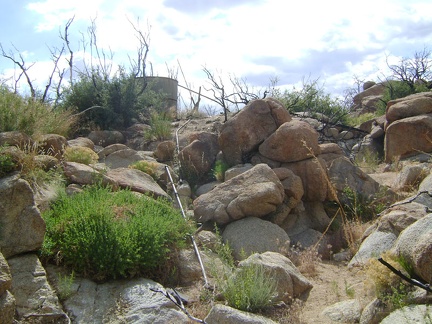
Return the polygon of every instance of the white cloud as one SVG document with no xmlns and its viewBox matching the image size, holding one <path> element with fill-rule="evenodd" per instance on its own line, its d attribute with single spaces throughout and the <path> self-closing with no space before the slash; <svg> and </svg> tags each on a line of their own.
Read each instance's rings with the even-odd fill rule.
<svg viewBox="0 0 432 324">
<path fill-rule="evenodd" d="M 266 86 L 271 76 L 279 76 L 284 84 L 294 84 L 310 74 L 324 79 L 327 88 L 336 92 L 351 86 L 354 75 L 370 79 L 382 74 L 386 67 L 386 53 L 392 54 L 396 59 L 401 56 L 411 56 L 429 42 L 432 32 L 432 2 L 428 0 L 413 0 L 408 3 L 404 0 L 366 0 L 354 3 L 344 0 L 315 1 L 245 0 L 234 1 L 230 0 L 154 0 L 150 1 L 134 0 L 79 0 L 67 2 L 54 0 L 31 1 L 26 8 L 40 17 L 35 28 L 40 34 L 55 31 L 74 15 L 75 19 L 71 29 L 76 46 L 91 19 L 96 17 L 98 47 L 116 52 L 114 59 L 119 63 L 128 64 L 127 54 L 134 56 L 138 44 L 132 27 L 128 20 L 134 23 L 139 16 L 142 31 L 147 32 L 147 24 L 151 26 L 149 60 L 156 75 L 167 75 L 167 67 L 176 69 L 179 60 L 189 82 L 197 88 L 207 82 L 201 66 L 220 70 L 226 75 L 231 74 L 241 77 L 246 76 L 256 85 Z M 180 83 L 184 83 L 180 75 Z"/>
</svg>

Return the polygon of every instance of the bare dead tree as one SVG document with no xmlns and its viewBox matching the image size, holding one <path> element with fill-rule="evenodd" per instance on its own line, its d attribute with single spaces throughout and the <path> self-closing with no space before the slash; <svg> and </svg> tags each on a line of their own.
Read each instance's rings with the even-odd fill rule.
<svg viewBox="0 0 432 324">
<path fill-rule="evenodd" d="M 209 89 L 205 88 L 204 89 L 213 93 L 214 101 L 218 103 L 223 109 L 224 117 L 224 121 L 226 122 L 228 118 L 227 113 L 231 111 L 229 111 L 227 102 L 228 102 L 224 84 L 222 79 L 220 75 L 218 76 L 217 76 L 211 71 L 206 67 L 203 67 L 203 70 L 206 74 L 209 82 L 211 86 Z"/>
<path fill-rule="evenodd" d="M 73 53 L 70 46 L 68 30 L 72 23 L 74 18 L 70 18 L 66 24 L 64 30 L 64 34 L 60 33 L 60 37 L 64 43 L 61 48 L 47 47 L 51 55 L 51 59 L 53 63 L 53 67 L 48 77 L 44 90 L 38 99 L 42 102 L 45 102 L 49 100 L 50 92 L 53 88 L 56 95 L 55 102 L 56 104 L 60 97 L 62 79 L 65 73 L 65 69 L 60 69 L 59 63 L 62 58 L 65 51 L 65 46 L 67 47 L 70 53 L 70 58 L 67 59 L 72 74 Z M 21 71 L 18 77 L 15 81 L 15 92 L 17 92 L 18 83 L 22 76 L 24 75 L 30 90 L 30 94 L 32 98 L 36 99 L 37 95 L 37 92 L 29 75 L 28 71 L 35 63 L 28 65 L 26 63 L 23 56 L 17 48 L 13 44 L 14 51 L 6 52 L 1 43 L 0 46 L 2 52 L 2 56 L 12 61 L 19 69 Z M 14 58 L 18 54 L 19 59 Z M 55 83 L 55 76 L 58 79 Z M 70 80 L 72 81 L 72 76 Z"/>
<path fill-rule="evenodd" d="M 111 49 L 109 47 L 108 53 L 104 50 L 99 48 L 97 41 L 97 33 L 96 18 L 93 18 L 90 25 L 87 30 L 88 36 L 90 40 L 90 66 L 92 71 L 93 66 L 98 66 L 98 70 L 105 81 L 107 81 L 112 71 L 112 63 L 114 55 Z M 94 73 L 90 73 L 93 78 L 94 84 L 96 88 L 96 80 L 94 80 Z M 97 64 L 95 65 L 93 63 L 93 58 L 97 59 Z M 90 71 L 86 68 L 87 73 Z"/>
<path fill-rule="evenodd" d="M 191 86 L 187 81 L 181 65 L 179 61 L 180 60 L 177 60 L 180 71 L 182 75 L 187 88 L 188 88 L 189 93 L 192 106 L 192 116 L 194 116 L 197 112 L 198 114 L 201 98 L 201 87 L 200 85 L 198 93 L 198 97 L 195 99 L 193 95 L 195 93 L 191 90 Z"/>
<path fill-rule="evenodd" d="M 419 81 L 426 84 L 431 81 L 432 77 L 432 62 L 431 51 L 425 48 L 421 51 L 415 53 L 413 58 L 401 58 L 398 64 L 390 64 L 388 54 L 386 57 L 386 63 L 391 72 L 393 77 L 400 81 L 402 81 L 409 85 L 410 88 L 413 93 L 415 92 L 415 86 Z"/>
<path fill-rule="evenodd" d="M 354 82 L 354 83 L 353 87 L 347 88 L 343 93 L 344 96 L 342 102 L 343 102 L 343 106 L 347 109 L 355 108 L 354 107 L 354 98 L 355 96 L 363 91 L 363 85 L 365 81 L 364 79 L 359 79 L 361 78 L 356 75 L 353 76 Z"/>
<path fill-rule="evenodd" d="M 135 77 L 145 77 L 146 75 L 147 58 L 150 47 L 150 34 L 151 26 L 147 24 L 147 32 L 143 32 L 139 27 L 139 18 L 136 25 L 129 20 L 129 22 L 134 30 L 136 34 L 135 35 L 138 41 L 137 56 L 136 60 L 130 60 L 132 66 L 135 72 Z"/>
<path fill-rule="evenodd" d="M 49 49 L 51 53 L 52 59 L 53 63 L 54 61 L 54 66 L 48 78 L 47 85 L 46 83 L 45 89 L 40 100 L 44 103 L 46 101 L 48 97 L 49 91 L 53 82 L 53 79 L 55 72 L 58 72 L 59 80 L 56 89 L 56 93 L 59 94 L 59 90 L 64 74 L 64 68 L 61 72 L 58 65 L 59 61 L 62 56 L 64 52 L 64 45 L 60 50 L 54 49 Z"/>
<path fill-rule="evenodd" d="M 139 94 L 143 93 L 147 86 L 146 76 L 147 60 L 148 54 L 150 47 L 150 33 L 151 27 L 147 22 L 147 32 L 142 31 L 139 26 L 139 19 L 137 19 L 137 23 L 135 24 L 128 19 L 128 20 L 135 32 L 135 36 L 138 41 L 138 45 L 136 53 L 136 59 L 132 59 L 129 55 L 129 59 L 132 70 L 136 78 L 142 78 L 142 85 Z"/>
<path fill-rule="evenodd" d="M 60 30 L 60 33 L 59 31 L 60 37 L 64 42 L 69 52 L 69 58 L 65 58 L 68 63 L 70 76 L 69 74 L 69 80 L 71 87 L 73 84 L 73 60 L 74 54 L 72 50 L 70 45 L 69 34 L 69 29 L 75 17 L 74 15 L 73 17 L 69 19 L 65 25 L 63 35 Z"/>
<path fill-rule="evenodd" d="M 30 89 L 31 96 L 32 98 L 36 98 L 36 91 L 35 89 L 28 73 L 29 69 L 33 66 L 34 66 L 35 62 L 34 62 L 28 66 L 27 65 L 21 52 L 12 44 L 12 46 L 18 55 L 19 59 L 16 59 L 15 56 L 14 52 L 11 50 L 8 54 L 5 50 L 0 42 L 0 48 L 2 52 L 2 56 L 10 60 L 17 66 L 18 66 L 21 72 L 18 78 L 19 80 L 23 74 L 24 75 L 26 79 L 28 85 Z M 18 86 L 16 82 L 15 87 Z"/>
<path fill-rule="evenodd" d="M 239 78 L 235 76 L 230 75 L 229 78 L 234 89 L 234 93 L 230 94 L 227 99 L 230 102 L 236 105 L 240 103 L 247 105 L 251 100 L 255 100 L 260 98 L 260 96 L 249 89 L 249 86 L 244 78 Z M 265 92 L 264 96 L 265 98 L 266 94 Z"/>
</svg>

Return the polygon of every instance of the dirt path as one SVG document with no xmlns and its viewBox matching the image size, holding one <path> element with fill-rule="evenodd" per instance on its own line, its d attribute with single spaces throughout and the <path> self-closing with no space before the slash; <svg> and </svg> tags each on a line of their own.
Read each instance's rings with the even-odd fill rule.
<svg viewBox="0 0 432 324">
<path fill-rule="evenodd" d="M 314 287 L 311 291 L 308 299 L 303 306 L 301 318 L 303 323 L 312 324 L 320 324 L 337 323 L 332 321 L 327 317 L 322 315 L 322 311 L 327 307 L 332 305 L 340 301 L 344 301 L 353 298 L 358 299 L 363 305 L 373 298 L 370 295 L 368 296 L 365 286 L 366 277 L 365 273 L 357 268 L 350 269 L 343 263 L 338 263 L 330 261 L 322 261 L 318 268 L 318 275 L 308 279 L 313 283 Z"/>
</svg>

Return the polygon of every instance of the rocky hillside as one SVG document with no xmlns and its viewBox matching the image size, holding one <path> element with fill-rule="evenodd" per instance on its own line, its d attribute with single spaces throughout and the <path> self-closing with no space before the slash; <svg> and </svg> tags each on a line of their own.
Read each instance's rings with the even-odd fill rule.
<svg viewBox="0 0 432 324">
<path fill-rule="evenodd" d="M 157 142 L 147 140 L 144 134 L 148 126 L 137 124 L 125 131 L 93 131 L 88 136 L 69 140 L 54 134 L 48 134 L 37 144 L 49 153 L 35 157 L 47 169 L 55 167 L 62 168 L 69 184 L 66 190 L 70 195 L 96 180 L 116 188 L 127 188 L 141 194 L 181 201 L 186 214 L 201 225 L 194 236 L 200 247 L 207 246 L 201 253 L 204 268 L 208 270 L 218 257 L 209 252 L 217 237 L 214 232 L 216 227 L 225 242 L 229 242 L 239 268 L 248 264 L 261 264 L 277 281 L 276 303 L 289 306 L 295 300 L 306 302 L 317 281 L 306 277 L 290 259 L 293 248 L 303 250 L 316 248 L 323 259 L 339 263 L 345 268 L 364 268 L 370 260 L 391 251 L 408 265 L 412 276 L 421 283 L 432 283 L 432 197 L 429 155 L 432 150 L 432 94 L 428 92 L 389 102 L 385 116 L 368 121 L 355 129 L 323 123 L 306 116 L 291 116 L 279 102 L 271 98 L 253 101 L 226 122 L 219 116 L 200 119 L 183 120 L 173 123 L 173 140 Z M 74 293 L 60 304 L 56 290 L 56 277 L 59 269 L 44 268 L 35 252 L 41 247 L 45 232 L 45 225 L 39 211 L 47 206 L 50 198 L 41 191 L 37 195 L 17 170 L 0 178 L 0 323 L 26 322 L 71 322 L 76 323 L 135 322 L 188 323 L 188 316 L 164 295 L 168 294 L 160 284 L 144 278 L 99 284 L 84 278 L 76 278 L 72 286 Z M 374 296 L 359 300 L 353 299 L 340 308 L 319 314 L 324 323 L 339 322 L 377 323 L 390 313 Z M 242 312 L 217 302 L 204 316 L 207 323 L 228 323 L 232 317 L 235 323 L 270 323 L 271 319 L 289 323 L 289 314 L 276 318 Z M 180 252 L 177 259 L 181 286 L 188 287 L 204 280 L 205 284 L 214 284 L 212 276 L 207 279 L 192 247 Z M 336 213 L 343 206 L 353 206 L 350 197 L 360 197 L 371 206 L 381 206 L 379 212 L 366 219 L 360 212 L 354 213 L 367 229 L 355 237 L 347 235 L 345 224 L 354 224 Z M 409 302 L 418 305 L 403 313 L 409 317 L 431 314 L 430 295 L 419 287 L 415 297 Z M 86 148 L 97 154 L 97 162 L 89 165 L 63 160 L 67 147 Z M 8 144 L 12 154 L 20 154 L 20 148 L 34 140 L 19 132 L 0 133 L 0 145 Z M 384 162 L 380 173 L 366 172 L 353 161 L 364 161 L 370 155 L 381 156 Z M 359 110 L 366 109 L 376 94 L 372 90 L 365 90 L 356 100 Z M 138 161 L 146 161 L 152 164 L 152 175 L 127 167 Z M 388 316 L 383 323 L 398 322 L 397 311 Z M 349 318 L 343 317 L 347 309 L 351 309 Z M 175 183 L 173 190 L 170 175 Z"/>
</svg>

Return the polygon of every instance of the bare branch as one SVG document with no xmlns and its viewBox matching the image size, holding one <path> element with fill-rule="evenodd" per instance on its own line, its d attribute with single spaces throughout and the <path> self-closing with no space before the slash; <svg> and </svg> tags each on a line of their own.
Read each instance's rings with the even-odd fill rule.
<svg viewBox="0 0 432 324">
<path fill-rule="evenodd" d="M 26 66 L 23 56 L 19 51 L 14 45 L 12 45 L 16 52 L 19 53 L 19 62 L 15 57 L 14 55 L 11 51 L 8 55 L 5 51 L 1 43 L 0 44 L 0 48 L 2 52 L 2 56 L 12 61 L 15 65 L 19 67 L 21 71 L 20 78 L 22 74 L 26 77 L 27 83 L 30 89 L 31 97 L 34 98 L 36 97 L 36 92 L 31 80 L 28 74 L 28 70 L 36 63 L 32 63 L 30 66 Z"/>
<path fill-rule="evenodd" d="M 75 16 L 73 16 L 73 17 L 69 19 L 65 25 L 63 35 L 60 31 L 60 37 L 64 42 L 69 52 L 69 59 L 65 59 L 68 63 L 69 67 L 70 79 L 69 79 L 71 87 L 73 84 L 73 56 L 74 54 L 72 50 L 70 45 L 69 34 L 69 29 L 71 25 L 74 20 Z"/>
<path fill-rule="evenodd" d="M 131 60 L 133 71 L 136 77 L 146 77 L 146 70 L 147 58 L 149 50 L 150 44 L 150 34 L 151 26 L 147 24 L 147 28 L 148 32 L 144 33 L 139 27 L 139 19 L 137 19 L 137 23 L 136 25 L 128 19 L 129 22 L 134 30 L 136 34 L 135 35 L 139 42 L 139 45 L 137 51 L 137 56 L 136 60 Z"/>
<path fill-rule="evenodd" d="M 49 77 L 43 94 L 41 100 L 43 102 L 45 102 L 47 98 L 53 79 L 54 73 L 59 69 L 58 67 L 58 63 L 64 51 L 64 45 L 59 52 L 57 55 L 55 52 L 55 50 L 51 49 L 50 50 L 52 58 L 53 63 L 54 61 L 54 66 Z M 60 82 L 61 84 L 61 80 L 60 78 Z"/>
</svg>

